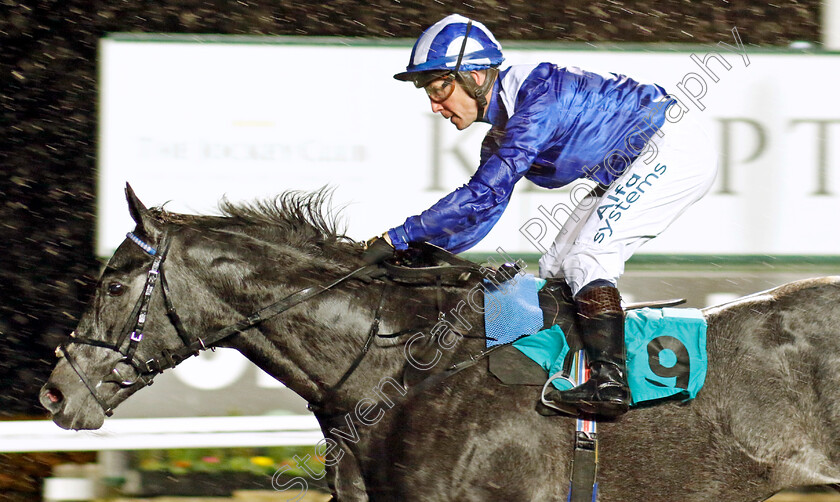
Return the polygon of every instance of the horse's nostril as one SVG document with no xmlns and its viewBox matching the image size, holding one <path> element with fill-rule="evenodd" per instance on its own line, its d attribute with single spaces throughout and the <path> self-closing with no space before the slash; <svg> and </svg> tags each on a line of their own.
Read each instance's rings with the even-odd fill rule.
<svg viewBox="0 0 840 502">
<path fill-rule="evenodd" d="M 63 396 L 61 392 L 57 389 L 48 389 L 46 393 L 47 397 L 51 403 L 57 403 L 63 400 Z"/>
<path fill-rule="evenodd" d="M 51 386 L 43 388 L 40 394 L 39 401 L 43 407 L 53 414 L 60 412 L 65 405 L 64 395 L 58 388 Z"/>
</svg>

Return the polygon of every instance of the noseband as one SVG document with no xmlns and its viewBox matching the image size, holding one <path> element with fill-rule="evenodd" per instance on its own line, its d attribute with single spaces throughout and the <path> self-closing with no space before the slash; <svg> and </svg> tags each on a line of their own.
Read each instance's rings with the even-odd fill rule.
<svg viewBox="0 0 840 502">
<path fill-rule="evenodd" d="M 185 329 L 175 308 L 162 266 L 167 254 L 170 242 L 169 237 L 166 233 L 162 236 L 159 249 L 154 248 L 132 233 L 128 233 L 127 238 L 140 247 L 145 253 L 154 258 L 147 275 L 143 291 L 138 299 L 126 325 L 115 344 L 99 340 L 77 336 L 73 331 L 68 342 L 60 344 L 55 351 L 58 357 L 66 357 L 68 362 L 108 417 L 113 414 L 113 406 L 96 391 L 102 383 L 115 383 L 122 388 L 134 387 L 138 389 L 152 384 L 154 377 L 166 370 L 174 367 L 185 359 L 209 348 L 223 339 L 236 333 L 246 330 L 352 278 L 367 275 L 377 269 L 377 265 L 363 266 L 330 283 L 306 288 L 291 294 L 276 302 L 253 313 L 240 321 L 202 337 L 193 337 Z M 173 351 L 163 348 L 160 356 L 143 361 L 137 358 L 137 349 L 144 336 L 144 328 L 152 296 L 159 278 L 168 319 L 183 342 L 183 347 Z M 95 385 L 68 351 L 67 346 L 73 343 L 101 347 L 120 354 L 121 358 L 115 363 L 109 374 Z M 136 376 L 133 380 L 124 378 L 116 366 L 120 364 L 131 366 Z M 127 337 L 129 341 L 124 350 L 122 347 Z"/>
</svg>

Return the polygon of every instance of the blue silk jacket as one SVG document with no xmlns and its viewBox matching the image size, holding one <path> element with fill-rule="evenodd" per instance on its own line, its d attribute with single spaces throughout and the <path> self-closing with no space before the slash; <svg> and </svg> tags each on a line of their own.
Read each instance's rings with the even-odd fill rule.
<svg viewBox="0 0 840 502">
<path fill-rule="evenodd" d="M 515 185 L 523 176 L 541 187 L 557 188 L 584 177 L 608 186 L 644 149 L 646 144 L 664 123 L 666 108 L 673 103 L 664 89 L 657 85 L 639 83 L 622 75 L 610 74 L 605 76 L 572 67 L 564 68 L 548 63 L 514 66 L 501 72 L 491 94 L 485 119 L 492 125 L 482 145 L 481 164 L 468 183 L 450 193 L 418 216 L 409 217 L 404 224 L 387 231 L 396 249 L 405 249 L 409 242 L 429 242 L 456 253 L 469 249 L 484 237 L 496 223 L 507 206 Z"/>
</svg>

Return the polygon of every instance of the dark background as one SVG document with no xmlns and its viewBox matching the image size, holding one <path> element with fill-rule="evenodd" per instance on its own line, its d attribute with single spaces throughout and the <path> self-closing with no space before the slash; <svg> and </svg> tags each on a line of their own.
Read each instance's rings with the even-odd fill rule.
<svg viewBox="0 0 840 502">
<path fill-rule="evenodd" d="M 461 2 L 421 2 L 377 0 L 362 2 L 343 0 L 322 2 L 185 0 L 177 1 L 70 0 L 24 1 L 0 0 L 0 167 L 0 393 L 0 417 L 43 415 L 36 392 L 47 378 L 53 361 L 52 347 L 74 327 L 101 266 L 93 255 L 97 114 L 97 43 L 108 32 L 162 32 L 179 33 L 416 38 L 424 28 L 453 11 L 483 21 L 500 40 L 712 43 L 731 39 L 730 29 L 736 25 L 745 44 L 755 46 L 785 46 L 796 40 L 819 42 L 819 1 L 813 0 L 767 4 L 762 1 L 636 1 L 532 0 Z"/>
</svg>

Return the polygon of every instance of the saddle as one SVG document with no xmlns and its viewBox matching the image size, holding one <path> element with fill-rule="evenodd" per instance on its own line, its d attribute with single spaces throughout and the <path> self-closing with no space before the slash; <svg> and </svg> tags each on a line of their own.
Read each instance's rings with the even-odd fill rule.
<svg viewBox="0 0 840 502">
<path fill-rule="evenodd" d="M 523 385 L 540 386 L 547 385 L 548 371 L 511 344 L 493 346 L 463 361 L 454 360 L 453 351 L 444 351 L 444 357 L 428 372 L 407 364 L 403 376 L 403 386 L 411 393 L 421 392 L 463 369 L 471 366 L 486 358 L 488 371 L 506 385 Z M 462 284 L 472 277 L 481 282 L 485 277 L 498 278 L 499 272 L 456 257 L 441 249 L 427 246 L 400 262 L 384 264 L 388 276 L 391 280 L 442 285 L 444 278 Z M 577 353 L 582 347 L 577 319 L 577 310 L 569 287 L 564 280 L 549 279 L 543 287 L 537 291 L 537 299 L 542 315 L 542 330 L 558 326 L 562 329 L 571 352 Z M 594 422 L 587 420 L 577 420 L 569 495 L 569 501 L 584 501 L 597 499 L 596 471 L 598 442 Z M 645 302 L 628 305 L 624 310 L 675 306 L 684 303 L 683 299 Z M 422 353 L 427 362 L 431 353 L 441 354 L 430 336 Z M 543 415 L 555 415 L 555 411 L 538 401 L 536 411 Z M 572 374 L 573 358 L 565 358 L 563 365 L 563 374 Z M 508 271 L 507 277 L 512 277 L 518 270 L 514 264 Z M 443 312 L 439 294 L 437 307 Z M 539 323 L 539 314 L 530 319 Z"/>
<path fill-rule="evenodd" d="M 577 352 L 583 348 L 580 336 L 580 329 L 576 321 L 577 311 L 570 288 L 563 279 L 547 279 L 547 283 L 538 293 L 539 304 L 543 314 L 543 330 L 558 324 L 565 335 L 571 352 Z M 512 345 L 506 345 L 488 356 L 488 370 L 505 385 L 522 385 L 543 386 L 548 378 L 548 373 Z M 661 308 L 678 306 L 685 303 L 686 299 L 667 299 L 669 300 L 639 302 L 626 305 L 625 312 L 643 308 Z M 571 359 L 563 369 L 571 373 Z"/>
<path fill-rule="evenodd" d="M 434 245 L 424 243 L 411 246 L 408 250 L 399 253 L 397 257 L 382 264 L 386 277 L 397 282 L 424 285 L 435 284 L 439 286 L 462 285 L 470 281 L 481 281 L 485 277 L 511 276 L 520 271 L 518 264 L 505 263 L 498 271 L 458 257 Z M 576 307 L 569 287 L 563 279 L 547 279 L 546 285 L 538 292 L 539 305 L 543 315 L 543 330 L 558 324 L 566 335 L 567 342 L 571 350 L 575 352 L 583 348 L 576 320 Z M 512 345 L 496 346 L 487 354 L 488 370 L 505 385 L 521 385 L 542 386 L 548 378 L 548 373 Z M 431 369 L 423 370 L 407 364 L 403 377 L 403 384 L 406 388 L 416 385 L 433 374 L 444 371 L 451 366 L 451 353 L 447 350 L 443 359 Z M 684 303 L 684 298 L 660 301 L 648 301 L 627 305 L 625 309 L 672 307 Z M 428 360 L 438 352 L 434 343 L 428 343 L 425 348 L 415 345 L 421 359 Z"/>
</svg>

